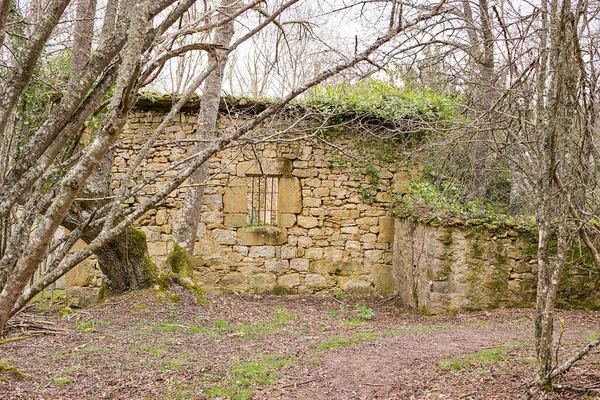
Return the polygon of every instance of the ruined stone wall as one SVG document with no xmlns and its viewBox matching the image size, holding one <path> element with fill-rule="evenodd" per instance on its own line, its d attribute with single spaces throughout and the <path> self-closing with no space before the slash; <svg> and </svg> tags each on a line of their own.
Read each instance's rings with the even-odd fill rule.
<svg viewBox="0 0 600 400">
<path fill-rule="evenodd" d="M 394 276 L 399 297 L 406 303 L 427 313 L 437 314 L 462 310 L 476 310 L 501 307 L 535 307 L 537 279 L 537 239 L 535 235 L 517 232 L 513 230 L 490 231 L 484 227 L 436 227 L 398 217 L 395 221 L 394 266 Z M 584 259 L 574 248 L 560 285 L 559 306 L 582 308 L 600 308 L 600 276 L 584 266 Z"/>
<path fill-rule="evenodd" d="M 303 294 L 344 292 L 356 294 L 386 293 L 395 291 L 392 274 L 393 219 L 390 212 L 393 192 L 408 181 L 411 175 L 419 172 L 417 167 L 407 168 L 373 159 L 370 171 L 361 163 L 353 163 L 318 140 L 304 140 L 281 143 L 270 143 L 244 147 L 234 146 L 215 155 L 209 162 L 210 178 L 206 187 L 200 225 L 198 229 L 194 265 L 198 277 L 207 290 L 218 292 L 271 293 L 296 293 Z M 173 231 L 186 190 L 185 184 L 169 196 L 163 207 L 152 211 L 137 222 L 139 227 L 146 233 L 150 255 L 160 265 L 165 259 L 173 243 Z M 142 167 L 138 182 L 154 175 L 189 155 L 188 147 L 167 143 L 190 136 L 197 117 L 181 113 L 159 140 L 166 143 L 152 150 Z M 277 219 L 272 226 L 252 226 L 248 216 L 251 205 L 252 176 L 263 175 L 276 179 L 278 184 Z M 147 136 L 161 121 L 162 113 L 136 112 L 125 127 L 121 143 L 124 147 L 141 145 Z M 113 171 L 117 178 L 125 172 L 133 151 L 117 150 Z M 147 186 L 144 192 L 127 200 L 128 204 L 137 204 L 143 196 L 153 193 L 178 170 L 172 169 L 159 178 L 157 184 Z M 220 129 L 226 129 L 225 122 L 221 122 Z M 113 190 L 119 186 L 115 180 Z"/>
</svg>

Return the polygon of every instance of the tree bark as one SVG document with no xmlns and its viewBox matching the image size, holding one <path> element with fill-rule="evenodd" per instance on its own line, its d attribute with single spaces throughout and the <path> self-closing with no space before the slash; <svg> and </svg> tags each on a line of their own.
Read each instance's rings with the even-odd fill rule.
<svg viewBox="0 0 600 400">
<path fill-rule="evenodd" d="M 156 267 L 148 253 L 145 232 L 130 226 L 127 230 L 111 240 L 104 246 L 94 253 L 97 257 L 99 266 L 105 277 L 105 283 L 110 293 L 121 293 L 126 291 L 139 289 L 147 287 L 156 282 L 158 275 Z M 83 238 L 86 242 L 90 242 L 98 235 L 83 236 Z"/>
<path fill-rule="evenodd" d="M 208 173 L 208 163 L 206 162 L 190 176 L 188 189 L 180 215 L 180 219 L 176 233 L 176 241 L 180 247 L 186 250 L 188 254 L 193 254 L 194 250 L 197 229 L 200 221 L 202 200 L 204 196 L 204 188 L 203 184 L 206 180 Z M 217 50 L 210 55 L 218 64 L 217 68 L 208 76 L 204 84 L 201 106 L 197 126 L 197 139 L 214 139 L 216 135 L 216 126 L 223 80 L 223 75 L 227 60 L 227 50 Z M 216 27 L 213 43 L 218 46 L 226 48 L 231 42 L 234 32 L 234 19 Z M 233 6 L 238 0 L 222 0 L 219 11 L 225 19 L 231 12 Z M 197 154 L 204 149 L 205 145 L 200 141 L 192 150 Z"/>
</svg>

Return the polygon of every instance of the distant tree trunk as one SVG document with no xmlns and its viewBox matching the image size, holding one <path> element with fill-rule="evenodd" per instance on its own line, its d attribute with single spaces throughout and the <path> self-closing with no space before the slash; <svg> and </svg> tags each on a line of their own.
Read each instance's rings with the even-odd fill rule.
<svg viewBox="0 0 600 400">
<path fill-rule="evenodd" d="M 204 185 L 208 172 L 208 164 L 206 161 L 196 172 L 190 176 L 186 197 L 181 210 L 179 223 L 175 235 L 177 244 L 191 255 L 194 251 L 196 235 L 201 215 L 201 207 L 204 194 Z M 227 60 L 226 52 L 222 50 L 217 50 L 209 55 L 218 63 L 217 68 L 209 75 L 204 84 L 200 111 L 197 126 L 197 139 L 211 139 L 215 137 L 219 106 L 223 80 L 223 75 Z M 229 46 L 234 33 L 234 20 L 230 21 L 219 26 L 215 29 L 214 44 L 225 47 Z M 231 12 L 232 7 L 238 0 L 222 0 L 219 10 L 225 19 Z M 198 142 L 195 146 L 193 151 L 197 153 L 203 149 L 206 143 Z"/>
<path fill-rule="evenodd" d="M 477 66 L 476 73 L 473 108 L 478 115 L 484 115 L 491 109 L 494 99 L 497 95 L 495 84 L 497 78 L 495 68 L 494 50 L 495 39 L 492 32 L 492 24 L 489 5 L 487 0 L 478 0 L 478 6 L 479 16 L 477 25 L 469 0 L 462 0 L 463 16 L 466 22 L 466 27 L 470 45 L 470 57 Z M 481 133 L 474 127 L 476 131 L 472 134 L 474 141 L 469 155 L 473 179 L 468 196 L 471 199 L 484 199 L 488 188 L 487 169 L 488 155 L 490 151 L 484 142 L 489 137 L 483 137 Z"/>
</svg>

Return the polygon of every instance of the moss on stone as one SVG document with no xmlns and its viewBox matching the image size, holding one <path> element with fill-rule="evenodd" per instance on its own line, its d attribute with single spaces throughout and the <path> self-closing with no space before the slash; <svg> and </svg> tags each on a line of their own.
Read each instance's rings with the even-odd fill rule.
<svg viewBox="0 0 600 400">
<path fill-rule="evenodd" d="M 166 275 L 160 279 L 160 286 L 164 289 L 170 286 L 169 282 L 174 282 L 183 287 L 193 292 L 197 298 L 199 304 L 204 304 L 208 301 L 204 297 L 205 290 L 195 280 L 192 259 L 186 250 L 178 244 L 175 244 L 168 255 L 165 263 L 167 270 Z"/>
</svg>

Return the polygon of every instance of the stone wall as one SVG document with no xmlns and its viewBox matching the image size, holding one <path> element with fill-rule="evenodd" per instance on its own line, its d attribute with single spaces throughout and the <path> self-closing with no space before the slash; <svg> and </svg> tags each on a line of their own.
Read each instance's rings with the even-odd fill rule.
<svg viewBox="0 0 600 400">
<path fill-rule="evenodd" d="M 537 241 L 534 235 L 510 230 L 490 231 L 483 227 L 435 227 L 398 217 L 395 221 L 395 235 L 393 265 L 396 285 L 399 297 L 406 303 L 427 313 L 436 314 L 466 310 L 476 310 L 501 307 L 531 307 L 535 305 L 537 278 Z M 580 255 L 571 254 L 569 265 L 561 281 L 558 306 L 596 308 L 600 307 L 600 278 L 597 272 L 586 268 Z"/>
<path fill-rule="evenodd" d="M 393 191 L 400 191 L 412 176 L 421 172 L 417 166 L 407 167 L 372 159 L 368 170 L 362 162 L 354 162 L 317 139 L 228 148 L 209 160 L 209 180 L 205 190 L 201 221 L 197 234 L 196 250 L 193 259 L 197 276 L 207 290 L 217 292 L 327 294 L 341 291 L 354 294 L 387 293 L 395 291 L 392 270 L 393 219 L 390 212 Z M 159 265 L 163 263 L 173 243 L 173 230 L 187 189 L 184 185 L 169 196 L 163 207 L 152 211 L 138 221 L 138 226 L 146 233 L 150 255 Z M 252 176 L 266 175 L 277 180 L 279 191 L 277 202 L 277 219 L 272 226 L 251 226 L 249 216 Z M 125 172 L 133 153 L 128 147 L 142 144 L 146 137 L 161 121 L 162 113 L 139 111 L 131 117 L 125 128 L 121 143 L 125 149 L 117 151 L 113 171 L 117 178 Z M 139 180 L 151 177 L 189 155 L 187 146 L 167 144 L 152 149 L 141 169 Z M 188 137 L 193 130 L 196 116 L 180 114 L 158 141 L 167 143 Z M 169 170 L 153 185 L 149 185 L 138 195 L 127 200 L 127 204 L 134 205 L 143 197 L 154 192 L 178 170 Z M 118 180 L 114 180 L 113 189 L 118 189 Z M 220 129 L 227 129 L 224 122 L 220 122 Z"/>
</svg>

